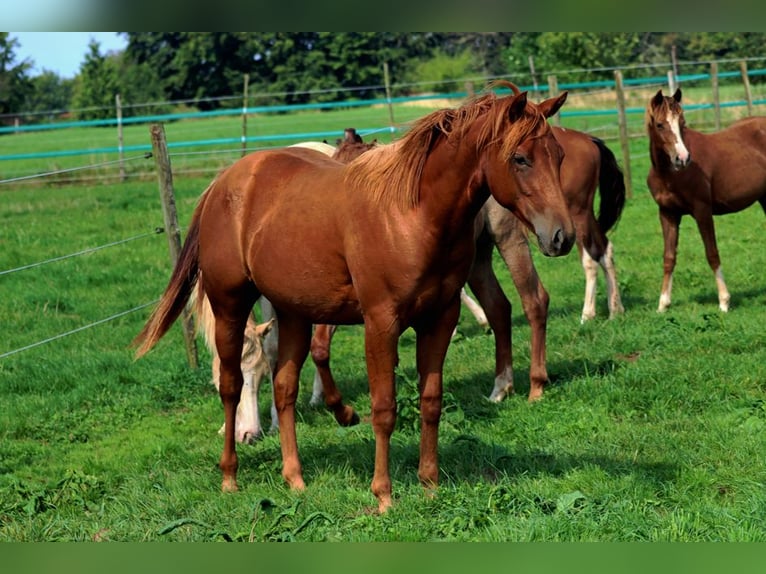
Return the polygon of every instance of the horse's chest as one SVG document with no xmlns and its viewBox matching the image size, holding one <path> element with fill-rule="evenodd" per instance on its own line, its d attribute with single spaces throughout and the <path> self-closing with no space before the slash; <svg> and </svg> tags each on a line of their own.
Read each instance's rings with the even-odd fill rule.
<svg viewBox="0 0 766 574">
<path fill-rule="evenodd" d="M 691 207 L 690 196 L 690 189 L 687 183 L 672 177 L 661 177 L 655 173 L 651 173 L 649 177 L 649 188 L 653 198 L 660 208 L 669 210 L 682 211 L 689 211 Z"/>
</svg>

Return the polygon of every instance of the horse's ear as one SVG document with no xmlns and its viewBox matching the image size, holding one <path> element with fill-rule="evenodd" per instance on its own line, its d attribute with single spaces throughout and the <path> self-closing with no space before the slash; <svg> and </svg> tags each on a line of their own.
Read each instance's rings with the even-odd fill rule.
<svg viewBox="0 0 766 574">
<path fill-rule="evenodd" d="M 678 103 L 680 103 L 682 98 L 682 93 L 680 87 L 679 88 L 678 87 L 673 95 L 673 99 Z"/>
<path fill-rule="evenodd" d="M 559 96 L 555 98 L 551 98 L 540 103 L 539 106 L 541 111 L 546 118 L 549 118 L 556 114 L 562 106 L 566 100 L 568 95 L 568 91 L 563 91 Z"/>
<path fill-rule="evenodd" d="M 268 321 L 260 324 L 256 326 L 256 336 L 260 337 L 264 337 L 270 331 L 274 324 L 275 319 L 273 318 Z"/>
<path fill-rule="evenodd" d="M 652 106 L 657 107 L 661 105 L 664 99 L 664 97 L 661 88 L 653 97 L 651 101 Z"/>
<path fill-rule="evenodd" d="M 514 96 L 510 104 L 509 109 L 509 118 L 511 122 L 515 122 L 523 116 L 526 107 L 527 101 L 527 90 Z"/>
</svg>

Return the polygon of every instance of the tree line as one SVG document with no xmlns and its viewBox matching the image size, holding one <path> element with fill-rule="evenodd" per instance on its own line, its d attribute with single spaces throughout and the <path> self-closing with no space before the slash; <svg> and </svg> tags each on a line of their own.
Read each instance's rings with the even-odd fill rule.
<svg viewBox="0 0 766 574">
<path fill-rule="evenodd" d="M 665 33 L 647 32 L 542 32 L 414 33 L 386 32 L 123 32 L 128 47 L 119 52 L 102 53 L 99 43 L 93 40 L 75 78 L 62 78 L 49 70 L 32 77 L 33 61 L 17 61 L 18 40 L 9 32 L 0 32 L 0 119 L 25 115 L 25 121 L 46 121 L 66 110 L 79 120 L 114 116 L 115 94 L 120 93 L 125 115 L 169 112 L 171 103 L 202 109 L 240 106 L 244 76 L 248 77 L 252 105 L 317 102 L 384 96 L 384 63 L 399 96 L 419 92 L 464 89 L 458 82 L 468 78 L 508 77 L 520 83 L 545 82 L 548 74 L 574 71 L 578 75 L 565 81 L 611 79 L 613 68 L 634 66 L 633 76 L 665 74 L 670 62 L 683 64 L 683 74 L 707 70 L 702 61 L 761 57 L 766 33 L 697 32 Z"/>
</svg>

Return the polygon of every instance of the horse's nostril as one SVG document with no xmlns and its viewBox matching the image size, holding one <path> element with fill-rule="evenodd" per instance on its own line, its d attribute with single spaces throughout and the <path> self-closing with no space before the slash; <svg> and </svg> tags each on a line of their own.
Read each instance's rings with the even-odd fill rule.
<svg viewBox="0 0 766 574">
<path fill-rule="evenodd" d="M 564 235 L 563 230 L 560 228 L 556 230 L 553 239 L 553 245 L 558 251 L 563 246 L 564 240 Z"/>
</svg>

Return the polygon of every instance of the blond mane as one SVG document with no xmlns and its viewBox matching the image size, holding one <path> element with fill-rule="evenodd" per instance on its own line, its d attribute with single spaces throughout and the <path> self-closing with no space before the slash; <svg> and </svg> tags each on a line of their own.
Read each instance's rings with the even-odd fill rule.
<svg viewBox="0 0 766 574">
<path fill-rule="evenodd" d="M 478 155 L 489 145 L 499 145 L 499 157 L 509 158 L 523 139 L 536 130 L 546 119 L 536 106 L 528 102 L 522 119 L 511 123 L 509 113 L 510 105 L 514 96 L 520 92 L 511 82 L 499 81 L 490 85 L 489 89 L 497 86 L 511 89 L 512 95 L 500 97 L 492 91 L 477 96 L 458 108 L 438 110 L 414 122 L 409 130 L 395 145 L 383 146 L 362 155 L 349 164 L 346 170 L 345 179 L 347 185 L 366 189 L 374 201 L 397 206 L 404 211 L 415 206 L 419 203 L 420 184 L 425 163 L 432 151 L 441 140 L 450 143 L 464 137 L 477 121 L 483 121 L 476 139 L 475 144 Z"/>
</svg>

